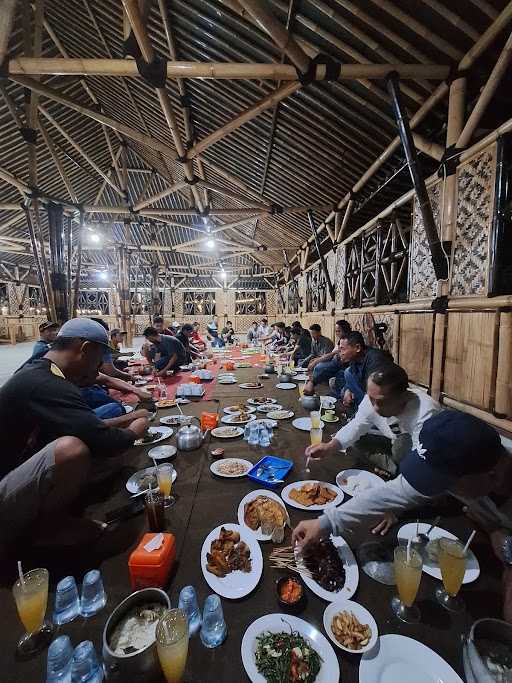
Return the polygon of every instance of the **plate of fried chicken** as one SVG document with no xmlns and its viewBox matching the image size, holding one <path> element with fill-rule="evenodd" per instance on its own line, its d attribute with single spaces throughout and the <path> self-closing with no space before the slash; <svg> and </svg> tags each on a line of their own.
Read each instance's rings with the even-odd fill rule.
<svg viewBox="0 0 512 683">
<path fill-rule="evenodd" d="M 263 557 L 256 537 L 247 529 L 236 524 L 226 523 L 216 528 L 206 537 L 201 550 L 201 567 L 206 581 L 213 591 L 225 598 L 236 599 L 246 596 L 255 588 L 261 577 L 263 569 Z"/>
<path fill-rule="evenodd" d="M 246 495 L 241 501 L 238 508 L 238 519 L 242 528 L 246 527 L 251 530 L 259 541 L 271 541 L 276 528 L 281 529 L 290 523 L 288 513 L 283 502 L 279 496 L 271 491 L 261 489 L 253 491 Z"/>
</svg>

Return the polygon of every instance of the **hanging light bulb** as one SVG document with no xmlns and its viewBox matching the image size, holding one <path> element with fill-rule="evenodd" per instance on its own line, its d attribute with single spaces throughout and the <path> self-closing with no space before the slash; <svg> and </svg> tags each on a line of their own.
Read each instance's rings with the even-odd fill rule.
<svg viewBox="0 0 512 683">
<path fill-rule="evenodd" d="M 99 278 L 102 280 L 107 280 L 109 276 L 108 271 L 101 271 L 99 274 Z"/>
<path fill-rule="evenodd" d="M 206 241 L 206 245 L 209 249 L 213 249 L 215 246 L 215 240 L 212 238 L 211 238 Z"/>
<path fill-rule="evenodd" d="M 100 239 L 100 235 L 97 233 L 93 232 L 90 236 L 91 241 L 95 243 L 99 243 L 101 238 Z"/>
</svg>

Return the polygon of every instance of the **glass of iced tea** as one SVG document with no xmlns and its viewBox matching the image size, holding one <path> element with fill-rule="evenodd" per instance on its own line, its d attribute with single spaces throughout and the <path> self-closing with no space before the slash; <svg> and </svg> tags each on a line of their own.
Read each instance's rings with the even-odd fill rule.
<svg viewBox="0 0 512 683">
<path fill-rule="evenodd" d="M 423 564 L 422 558 L 418 551 L 411 548 L 408 554 L 406 546 L 397 546 L 394 551 L 394 567 L 396 583 L 399 594 L 392 599 L 391 606 L 394 613 L 400 620 L 409 623 L 416 623 L 420 621 L 420 612 L 418 607 L 414 604 L 420 583 Z"/>
<path fill-rule="evenodd" d="M 310 433 L 310 438 L 312 447 L 313 446 L 321 443 L 322 441 L 322 429 L 318 428 L 311 428 Z"/>
<path fill-rule="evenodd" d="M 466 569 L 467 552 L 460 541 L 443 538 L 439 542 L 439 554 L 438 561 L 441 572 L 444 587 L 439 587 L 436 591 L 436 598 L 440 604 L 448 610 L 455 612 L 462 612 L 465 608 L 464 602 L 458 594 L 462 584 Z"/>
<path fill-rule="evenodd" d="M 305 383 L 303 382 L 299 382 L 298 385 L 298 390 L 299 396 L 301 399 L 304 393 Z"/>
<path fill-rule="evenodd" d="M 48 595 L 49 574 L 46 569 L 40 568 L 25 573 L 17 580 L 12 589 L 19 617 L 26 631 L 19 641 L 17 647 L 17 655 L 22 659 L 30 658 L 48 646 L 53 633 L 53 625 L 44 619 L 47 607 Z"/>
<path fill-rule="evenodd" d="M 160 619 L 157 625 L 156 632 L 156 638 L 157 650 L 160 663 L 165 679 L 167 683 L 181 683 L 184 673 L 188 654 L 189 636 L 189 631 L 187 617 L 184 611 L 180 609 L 170 609 Z"/>
<path fill-rule="evenodd" d="M 176 502 L 174 496 L 171 496 L 174 468 L 172 464 L 168 463 L 158 465 L 157 470 L 157 479 L 160 492 L 164 498 L 164 507 L 171 507 Z"/>
</svg>

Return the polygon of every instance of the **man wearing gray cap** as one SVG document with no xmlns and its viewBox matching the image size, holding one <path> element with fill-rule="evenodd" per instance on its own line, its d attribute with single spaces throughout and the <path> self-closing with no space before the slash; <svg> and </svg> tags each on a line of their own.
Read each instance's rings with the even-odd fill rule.
<svg viewBox="0 0 512 683">
<path fill-rule="evenodd" d="M 65 511 L 83 490 L 98 469 L 98 464 L 110 457 L 122 455 L 144 432 L 147 425 L 147 411 L 135 411 L 116 420 L 119 427 L 109 426 L 108 421 L 101 421 L 82 399 L 79 387 L 93 384 L 108 344 L 108 334 L 100 324 L 89 319 L 71 319 L 62 326 L 50 351 L 42 358 L 22 367 L 0 390 L 0 432 L 3 436 L 3 445 L 0 463 L 0 540 L 7 543 L 27 531 L 54 530 L 56 534 L 66 523 Z"/>
</svg>

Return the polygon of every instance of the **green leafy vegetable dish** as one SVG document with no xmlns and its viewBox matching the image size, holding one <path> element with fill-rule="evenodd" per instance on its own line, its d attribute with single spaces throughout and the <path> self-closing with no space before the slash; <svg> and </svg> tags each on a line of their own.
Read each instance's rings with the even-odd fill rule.
<svg viewBox="0 0 512 683">
<path fill-rule="evenodd" d="M 257 637 L 257 648 L 255 654 L 256 666 L 260 674 L 265 677 L 267 683 L 313 683 L 316 679 L 321 667 L 321 659 L 319 655 L 311 646 L 308 640 L 295 631 L 289 633 L 283 632 L 276 633 L 264 632 Z"/>
</svg>

